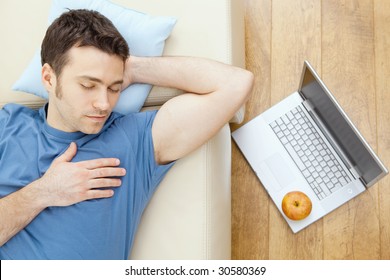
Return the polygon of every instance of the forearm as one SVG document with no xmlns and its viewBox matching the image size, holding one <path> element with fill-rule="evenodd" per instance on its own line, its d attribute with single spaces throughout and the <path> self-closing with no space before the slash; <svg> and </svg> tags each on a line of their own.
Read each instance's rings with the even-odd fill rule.
<svg viewBox="0 0 390 280">
<path fill-rule="evenodd" d="M 241 85 L 237 83 L 241 75 L 246 74 L 246 70 L 221 63 L 211 60 L 201 58 L 189 57 L 130 57 L 126 65 L 125 81 L 128 83 L 146 83 L 164 87 L 168 87 L 180 89 L 186 92 L 201 94 L 207 94 L 218 90 L 225 87 L 235 88 Z"/>
<path fill-rule="evenodd" d="M 40 212 L 46 208 L 44 201 L 40 199 L 39 192 L 37 189 L 37 181 L 1 199 L 0 200 L 0 246 L 4 245 L 11 238 L 28 225 Z"/>
</svg>

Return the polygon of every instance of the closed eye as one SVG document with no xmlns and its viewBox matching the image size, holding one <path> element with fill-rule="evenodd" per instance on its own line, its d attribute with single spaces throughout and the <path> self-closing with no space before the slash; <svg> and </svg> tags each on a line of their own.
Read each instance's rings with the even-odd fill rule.
<svg viewBox="0 0 390 280">
<path fill-rule="evenodd" d="M 120 91 L 120 89 L 112 88 L 108 88 L 108 90 L 112 93 L 119 93 Z"/>
<path fill-rule="evenodd" d="M 95 86 L 94 85 L 86 84 L 80 84 L 84 89 L 88 90 L 92 90 Z"/>
</svg>

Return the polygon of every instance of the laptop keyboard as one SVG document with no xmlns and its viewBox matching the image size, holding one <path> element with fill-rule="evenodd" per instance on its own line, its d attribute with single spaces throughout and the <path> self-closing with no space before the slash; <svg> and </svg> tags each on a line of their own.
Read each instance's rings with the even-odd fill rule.
<svg viewBox="0 0 390 280">
<path fill-rule="evenodd" d="M 305 114 L 301 107 L 297 107 L 270 124 L 270 126 L 288 152 L 315 193 L 320 200 L 326 197 L 333 192 L 339 189 L 351 181 L 344 170 Z"/>
</svg>

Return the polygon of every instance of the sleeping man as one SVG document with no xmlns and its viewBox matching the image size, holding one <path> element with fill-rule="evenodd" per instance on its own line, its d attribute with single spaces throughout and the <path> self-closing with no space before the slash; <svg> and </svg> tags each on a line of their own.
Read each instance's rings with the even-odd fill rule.
<svg viewBox="0 0 390 280">
<path fill-rule="evenodd" d="M 130 56 L 127 43 L 108 19 L 96 12 L 84 10 L 72 10 L 63 14 L 49 26 L 41 47 L 42 67 L 41 78 L 49 96 L 49 102 L 38 111 L 14 104 L 7 104 L 0 112 L 0 259 L 127 259 L 141 215 L 157 186 L 176 160 L 196 149 L 218 132 L 232 117 L 248 98 L 253 82 L 253 74 L 243 69 L 200 58 L 176 57 L 161 57 L 147 58 Z M 118 100 L 121 90 L 133 83 L 145 83 L 184 90 L 186 93 L 174 98 L 167 102 L 157 111 L 121 115 L 112 111 Z"/>
</svg>

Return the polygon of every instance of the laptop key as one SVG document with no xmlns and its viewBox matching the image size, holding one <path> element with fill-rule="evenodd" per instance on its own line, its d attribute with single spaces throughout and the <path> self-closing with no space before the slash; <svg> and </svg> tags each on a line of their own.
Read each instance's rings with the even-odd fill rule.
<svg viewBox="0 0 390 280">
<path fill-rule="evenodd" d="M 303 163 L 296 153 L 292 146 L 289 143 L 285 145 L 285 147 L 288 152 L 293 159 L 296 164 L 301 171 L 307 168 L 305 166 Z"/>
<path fill-rule="evenodd" d="M 349 182 L 350 181 L 346 180 L 343 176 L 341 179 L 340 177 L 340 182 L 343 186 Z"/>
<path fill-rule="evenodd" d="M 282 136 L 284 137 L 280 138 L 280 142 L 281 141 L 283 145 L 287 144 L 289 141 L 286 137 Z"/>
<path fill-rule="evenodd" d="M 332 186 L 331 191 L 334 192 L 338 190 L 342 187 L 342 184 L 338 183 L 337 184 Z"/>
<path fill-rule="evenodd" d="M 281 117 L 284 123 L 287 124 L 291 121 L 286 117 L 288 116 L 285 115 Z"/>
<path fill-rule="evenodd" d="M 327 187 L 325 184 L 326 183 L 321 183 L 320 186 L 323 191 L 327 197 L 329 194 L 331 194 L 331 192 Z"/>
<path fill-rule="evenodd" d="M 306 178 L 310 176 L 311 173 L 306 169 L 307 170 L 302 171 L 302 174 L 305 176 L 303 177 L 307 177 Z"/>
</svg>

